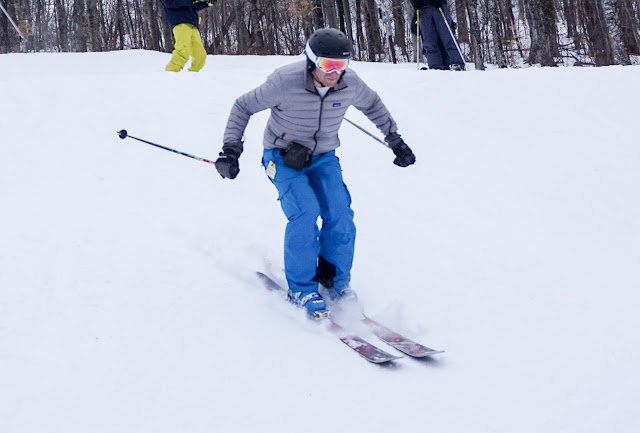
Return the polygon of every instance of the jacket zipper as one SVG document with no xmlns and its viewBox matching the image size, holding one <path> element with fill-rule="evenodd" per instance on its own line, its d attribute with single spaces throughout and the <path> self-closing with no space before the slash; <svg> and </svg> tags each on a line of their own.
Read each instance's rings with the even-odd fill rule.
<svg viewBox="0 0 640 433">
<path fill-rule="evenodd" d="M 320 107 L 318 121 L 318 128 L 314 134 L 313 138 L 315 143 L 314 147 L 312 150 L 312 156 L 314 154 L 318 144 L 317 135 L 321 128 L 321 123 L 323 111 L 324 101 L 325 97 L 318 95 L 320 98 Z M 328 94 L 330 92 L 327 92 L 327 96 Z"/>
</svg>

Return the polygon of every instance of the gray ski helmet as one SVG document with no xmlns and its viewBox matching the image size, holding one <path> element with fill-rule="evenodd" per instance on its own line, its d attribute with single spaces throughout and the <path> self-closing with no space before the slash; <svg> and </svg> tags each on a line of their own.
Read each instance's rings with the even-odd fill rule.
<svg viewBox="0 0 640 433">
<path fill-rule="evenodd" d="M 319 57 L 336 58 L 350 58 L 351 50 L 351 44 L 345 33 L 333 28 L 323 28 L 314 32 L 310 37 L 307 42 L 305 50 L 307 57 L 310 70 L 315 69 L 315 58 Z"/>
</svg>

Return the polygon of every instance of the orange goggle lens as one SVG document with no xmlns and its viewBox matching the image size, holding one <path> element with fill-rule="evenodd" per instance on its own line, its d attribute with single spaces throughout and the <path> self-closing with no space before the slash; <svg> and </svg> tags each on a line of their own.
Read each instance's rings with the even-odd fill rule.
<svg viewBox="0 0 640 433">
<path fill-rule="evenodd" d="M 319 57 L 316 62 L 316 66 L 324 72 L 327 73 L 336 72 L 338 73 L 344 71 L 348 66 L 349 62 L 349 58 L 333 58 Z"/>
</svg>

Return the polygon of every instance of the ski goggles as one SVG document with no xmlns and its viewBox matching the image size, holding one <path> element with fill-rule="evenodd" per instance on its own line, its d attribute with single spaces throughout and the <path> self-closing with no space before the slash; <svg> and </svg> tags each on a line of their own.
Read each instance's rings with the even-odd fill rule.
<svg viewBox="0 0 640 433">
<path fill-rule="evenodd" d="M 308 44 L 307 45 L 305 51 L 309 59 L 321 70 L 326 73 L 340 73 L 347 69 L 349 62 L 349 58 L 337 58 L 321 57 L 317 57 L 310 48 Z"/>
<path fill-rule="evenodd" d="M 336 58 L 318 57 L 315 64 L 319 69 L 326 73 L 340 73 L 344 71 L 348 66 L 349 62 L 349 58 Z"/>
</svg>

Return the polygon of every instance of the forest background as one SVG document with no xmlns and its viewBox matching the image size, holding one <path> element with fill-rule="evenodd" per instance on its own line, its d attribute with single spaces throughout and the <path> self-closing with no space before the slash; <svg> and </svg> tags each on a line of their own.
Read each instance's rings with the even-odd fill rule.
<svg viewBox="0 0 640 433">
<path fill-rule="evenodd" d="M 476 69 L 485 69 L 486 65 L 501 67 L 517 67 L 526 64 L 547 66 L 626 65 L 640 63 L 640 0 L 448 0 L 452 15 L 457 24 L 457 35 L 466 61 L 474 63 Z M 219 0 L 215 5 L 202 11 L 201 34 L 208 53 L 234 55 L 296 55 L 302 52 L 306 39 L 315 29 L 327 26 L 339 28 L 352 38 L 355 60 L 375 62 L 408 62 L 417 60 L 416 37 L 410 33 L 411 21 L 415 19 L 415 11 L 407 0 Z M 134 49 L 142 49 L 169 52 L 173 50 L 173 37 L 159 0 L 0 0 L 6 14 L 0 9 L 0 53 L 21 52 L 95 52 Z"/>
</svg>

